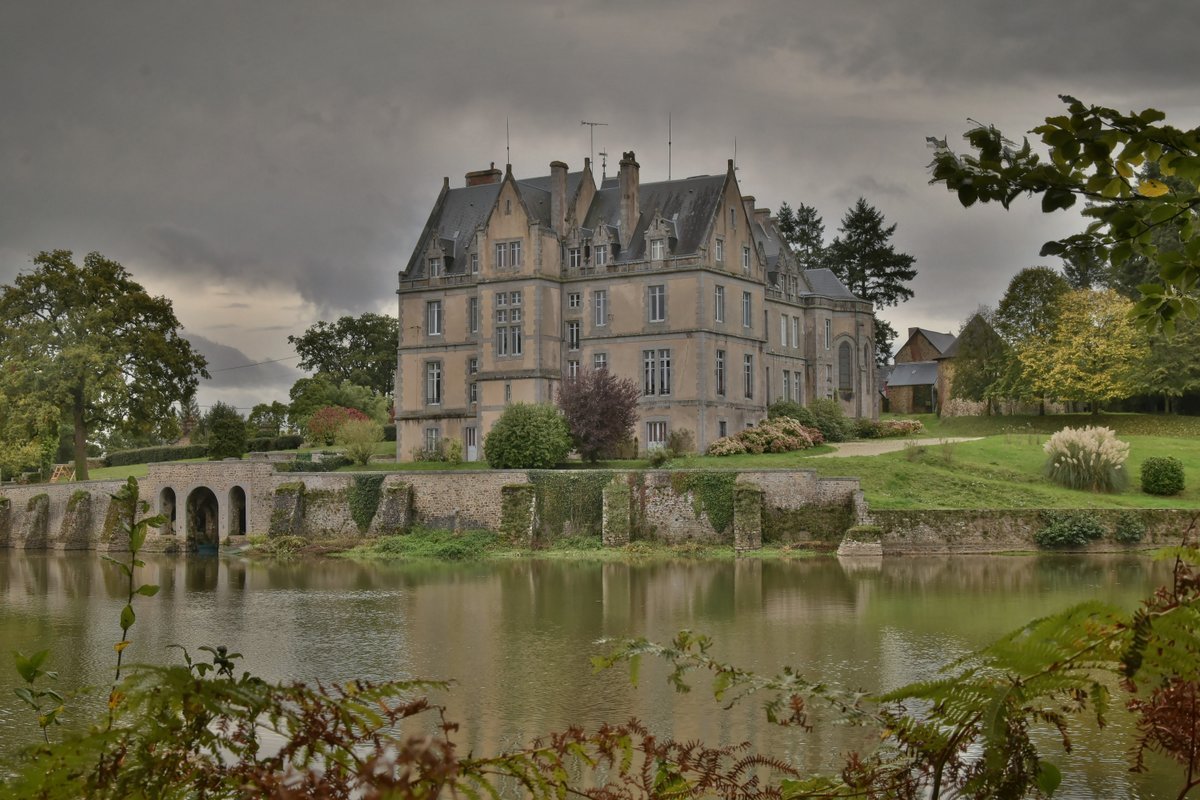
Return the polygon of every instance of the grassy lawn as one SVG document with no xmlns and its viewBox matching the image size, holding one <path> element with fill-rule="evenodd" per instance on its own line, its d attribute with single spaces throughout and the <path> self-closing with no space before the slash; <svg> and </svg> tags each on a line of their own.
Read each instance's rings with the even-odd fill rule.
<svg viewBox="0 0 1200 800">
<path fill-rule="evenodd" d="M 962 436 L 987 436 L 1022 433 L 1050 434 L 1066 427 L 1102 426 L 1111 428 L 1122 438 L 1133 436 L 1167 436 L 1200 437 L 1200 417 L 1194 416 L 1102 413 L 1095 416 L 1087 414 L 960 417 L 940 419 L 934 414 L 905 416 L 883 415 L 884 419 L 919 419 L 924 424 L 929 436 L 957 437 Z"/>
</svg>

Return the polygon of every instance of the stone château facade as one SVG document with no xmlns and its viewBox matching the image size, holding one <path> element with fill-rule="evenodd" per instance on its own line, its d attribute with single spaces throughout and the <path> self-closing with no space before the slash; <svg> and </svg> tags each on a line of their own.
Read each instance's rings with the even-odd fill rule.
<svg viewBox="0 0 1200 800">
<path fill-rule="evenodd" d="M 740 191 L 731 161 L 725 173 L 643 184 L 634 152 L 622 157 L 618 176 L 596 185 L 588 160 L 578 173 L 557 160 L 547 176 L 522 180 L 495 168 L 467 173 L 465 187 L 443 186 L 410 260 L 399 276 L 399 348 L 395 390 L 398 459 L 405 460 L 450 438 L 461 440 L 467 460 L 481 459 L 483 438 L 509 402 L 553 402 L 559 382 L 585 368 L 606 368 L 642 386 L 637 435 L 642 448 L 661 446 L 672 429 L 691 430 L 699 447 L 761 421 L 769 403 L 783 398 L 805 403 L 820 397 L 837 397 L 850 416 L 877 417 L 872 305 L 852 295 L 829 270 L 801 270 L 769 213 Z"/>
</svg>

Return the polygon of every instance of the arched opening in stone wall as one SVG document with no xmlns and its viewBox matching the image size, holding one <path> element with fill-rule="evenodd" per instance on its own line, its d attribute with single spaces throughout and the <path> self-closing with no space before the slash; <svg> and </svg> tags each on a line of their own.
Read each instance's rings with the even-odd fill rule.
<svg viewBox="0 0 1200 800">
<path fill-rule="evenodd" d="M 229 519 L 228 531 L 230 536 L 241 536 L 247 534 L 247 499 L 245 490 L 239 486 L 235 486 L 230 490 L 228 507 Z"/>
<path fill-rule="evenodd" d="M 219 544 L 219 505 L 218 498 L 212 490 L 206 487 L 198 487 L 192 491 L 187 500 L 187 543 L 189 548 L 201 552 L 215 552 Z"/>
<path fill-rule="evenodd" d="M 177 520 L 176 507 L 176 495 L 174 489 L 169 487 L 164 487 L 160 492 L 159 496 L 158 513 L 163 516 L 166 520 L 159 530 L 162 535 L 172 535 L 177 531 L 176 524 Z"/>
</svg>

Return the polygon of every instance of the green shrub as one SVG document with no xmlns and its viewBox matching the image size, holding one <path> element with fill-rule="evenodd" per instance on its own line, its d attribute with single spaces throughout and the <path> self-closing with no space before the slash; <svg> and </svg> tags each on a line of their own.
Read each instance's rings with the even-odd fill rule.
<svg viewBox="0 0 1200 800">
<path fill-rule="evenodd" d="M 854 434 L 857 438 L 866 439 L 873 439 L 904 436 L 909 436 L 924 432 L 923 423 L 918 420 L 899 419 L 885 420 L 861 419 L 853 422 Z"/>
<path fill-rule="evenodd" d="M 149 463 L 154 463 L 187 459 L 200 458 L 206 455 L 208 451 L 207 445 L 201 444 L 192 445 L 164 446 L 134 449 L 114 452 L 107 455 L 104 460 L 105 465 L 113 467 Z"/>
<path fill-rule="evenodd" d="M 285 434 L 275 438 L 272 444 L 272 449 L 277 451 L 292 450 L 300 448 L 304 442 L 303 436 L 296 434 Z"/>
<path fill-rule="evenodd" d="M 372 545 L 370 551 L 378 555 L 391 557 L 461 561 L 479 558 L 500 546 L 501 540 L 497 534 L 484 530 L 455 531 L 418 528 L 408 534 L 385 537 Z"/>
<path fill-rule="evenodd" d="M 1064 428 L 1051 436 L 1043 448 L 1048 457 L 1045 468 L 1047 476 L 1054 482 L 1069 488 L 1108 493 L 1120 491 L 1127 483 L 1127 472 L 1124 467 L 1129 453 L 1129 444 L 1118 440 L 1113 429 L 1089 426 L 1082 428 Z"/>
<path fill-rule="evenodd" d="M 1142 491 L 1149 494 L 1164 496 L 1176 495 L 1183 491 L 1185 487 L 1183 463 L 1175 457 L 1150 457 L 1143 462 L 1140 475 Z"/>
<path fill-rule="evenodd" d="M 685 428 L 677 428 L 670 431 L 667 437 L 666 450 L 672 458 L 688 455 L 695 452 L 695 440 L 691 431 Z"/>
<path fill-rule="evenodd" d="M 299 459 L 275 464 L 275 471 L 284 473 L 303 472 L 332 472 L 352 463 L 350 459 L 339 454 L 321 459 Z"/>
<path fill-rule="evenodd" d="M 308 439 L 315 444 L 331 445 L 336 441 L 337 433 L 344 424 L 350 421 L 370 419 L 368 415 L 358 409 L 339 406 L 326 406 L 319 409 L 309 417 L 305 424 L 305 429 Z"/>
<path fill-rule="evenodd" d="M 217 402 L 211 409 L 206 417 L 209 432 L 208 441 L 208 456 L 212 461 L 227 458 L 241 458 L 246 451 L 247 443 L 245 421 L 237 409 L 222 402 Z"/>
<path fill-rule="evenodd" d="M 647 454 L 647 463 L 653 468 L 661 468 L 670 460 L 671 455 L 666 447 L 660 447 L 649 450 Z"/>
<path fill-rule="evenodd" d="M 361 465 L 366 465 L 374 453 L 375 446 L 383 441 L 383 430 L 381 424 L 369 419 L 352 419 L 345 422 L 337 429 L 336 434 L 337 441 L 345 448 L 345 454 L 352 461 Z"/>
<path fill-rule="evenodd" d="M 446 462 L 456 466 L 462 463 L 463 459 L 463 446 L 462 441 L 456 438 L 452 438 L 445 441 L 444 452 Z"/>
<path fill-rule="evenodd" d="M 1035 534 L 1034 538 L 1039 547 L 1050 549 L 1055 548 L 1079 548 L 1102 538 L 1105 532 L 1103 527 L 1089 512 L 1054 512 L 1046 515 L 1047 524 Z"/>
<path fill-rule="evenodd" d="M 1135 544 L 1143 540 L 1146 530 L 1146 526 L 1142 516 L 1135 512 L 1128 511 L 1120 514 L 1117 519 L 1114 532 L 1114 539 L 1120 544 Z"/>
<path fill-rule="evenodd" d="M 807 427 L 795 419 L 788 416 L 780 416 L 762 421 L 758 426 L 740 431 L 732 436 L 719 438 L 709 445 L 707 455 L 719 456 L 746 453 L 756 454 L 793 452 L 810 448 L 824 442 L 823 436 L 818 429 Z"/>
<path fill-rule="evenodd" d="M 484 440 L 484 456 L 490 467 L 500 469 L 542 469 L 554 467 L 565 459 L 572 445 L 567 425 L 555 406 L 548 404 L 536 404 L 514 403 L 506 408 Z"/>
<path fill-rule="evenodd" d="M 814 425 L 823 435 L 826 442 L 843 442 L 853 434 L 853 421 L 846 417 L 839 402 L 828 398 L 821 398 L 813 401 L 808 407 L 812 417 Z"/>
<path fill-rule="evenodd" d="M 789 417 L 798 421 L 807 427 L 818 428 L 815 416 L 810 409 L 796 402 L 783 400 L 779 400 L 768 407 L 768 418 L 773 419 L 780 417 Z"/>
<path fill-rule="evenodd" d="M 383 426 L 384 436 L 384 441 L 395 442 L 397 437 L 396 425 L 394 423 L 390 423 Z"/>
</svg>

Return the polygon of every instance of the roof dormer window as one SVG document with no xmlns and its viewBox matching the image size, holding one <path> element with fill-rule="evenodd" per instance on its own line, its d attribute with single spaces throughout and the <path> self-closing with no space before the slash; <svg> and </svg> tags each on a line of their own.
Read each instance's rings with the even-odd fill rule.
<svg viewBox="0 0 1200 800">
<path fill-rule="evenodd" d="M 665 243 L 663 239 L 653 239 L 650 243 L 650 250 L 651 260 L 660 261 L 664 259 Z"/>
</svg>

